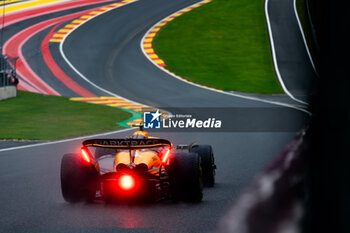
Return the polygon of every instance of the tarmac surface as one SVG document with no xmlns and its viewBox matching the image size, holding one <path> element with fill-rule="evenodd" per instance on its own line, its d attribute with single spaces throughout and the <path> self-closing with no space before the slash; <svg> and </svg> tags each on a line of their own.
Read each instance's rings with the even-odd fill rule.
<svg viewBox="0 0 350 233">
<path fill-rule="evenodd" d="M 79 150 L 82 139 L 71 140 L 48 144 L 42 144 L 11 150 L 0 149 L 0 198 L 1 202 L 0 219 L 0 232 L 95 232 L 208 232 L 216 228 L 219 220 L 256 175 L 275 157 L 307 121 L 308 115 L 298 110 L 288 108 L 289 117 L 285 118 L 277 113 L 264 115 L 258 114 L 261 109 L 278 109 L 284 112 L 287 108 L 279 106 L 218 93 L 190 85 L 173 78 L 156 67 L 143 55 L 140 46 L 141 38 L 151 26 L 164 17 L 195 2 L 186 0 L 142 0 L 111 11 L 95 18 L 74 31 L 63 44 L 63 51 L 73 66 L 92 82 L 113 93 L 144 104 L 165 109 L 169 108 L 190 109 L 195 113 L 197 108 L 208 109 L 206 113 L 199 113 L 204 117 L 210 117 L 217 107 L 228 109 L 238 109 L 242 108 L 253 109 L 249 118 L 252 126 L 247 126 L 247 131 L 185 132 L 164 132 L 151 134 L 171 140 L 175 144 L 188 144 L 195 141 L 201 144 L 211 144 L 214 150 L 217 167 L 216 186 L 204 190 L 203 203 L 197 204 L 160 202 L 156 203 L 130 203 L 108 204 L 98 201 L 94 203 L 72 205 L 64 202 L 60 190 L 60 162 L 63 154 Z M 35 72 L 45 79 L 50 80 L 49 73 L 42 60 L 39 50 L 40 44 L 49 28 L 28 41 L 24 46 L 23 53 Z M 65 63 L 58 49 L 58 44 L 53 44 L 50 49 L 56 61 L 69 76 L 85 88 L 97 95 L 108 95 L 84 81 Z M 260 129 L 259 125 L 276 125 L 284 126 L 293 125 L 292 130 L 270 131 Z M 61 95 L 77 96 L 64 86 L 57 84 L 56 89 Z M 103 136 L 113 138 L 121 138 L 131 135 L 130 131 Z M 230 116 L 232 122 L 242 125 L 242 116 Z M 7 28 L 14 32 L 24 26 L 20 23 Z M 293 53 L 302 53 L 304 48 L 296 47 Z M 36 19 L 24 22 L 26 27 Z M 51 15 L 39 20 L 55 17 Z"/>
</svg>

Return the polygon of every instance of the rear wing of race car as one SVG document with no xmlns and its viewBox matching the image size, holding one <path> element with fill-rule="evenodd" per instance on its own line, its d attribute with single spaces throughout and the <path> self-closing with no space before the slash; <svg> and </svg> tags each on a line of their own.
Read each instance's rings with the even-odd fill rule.
<svg viewBox="0 0 350 233">
<path fill-rule="evenodd" d="M 167 140 L 163 139 L 90 139 L 92 140 L 87 140 L 82 143 L 84 147 L 99 147 L 104 148 L 125 149 L 130 149 L 128 150 L 136 149 L 140 149 L 155 148 L 159 147 L 166 146 L 172 147 L 172 143 Z"/>
</svg>

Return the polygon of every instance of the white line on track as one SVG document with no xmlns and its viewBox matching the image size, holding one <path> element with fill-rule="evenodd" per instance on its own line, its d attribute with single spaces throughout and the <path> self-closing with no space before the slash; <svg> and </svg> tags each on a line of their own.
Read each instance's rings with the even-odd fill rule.
<svg viewBox="0 0 350 233">
<path fill-rule="evenodd" d="M 310 115 L 312 114 L 305 109 L 301 108 L 291 105 L 283 103 L 252 97 L 245 96 L 233 93 L 226 92 L 212 88 L 207 87 L 199 85 L 195 83 L 190 82 L 178 76 L 159 66 L 150 59 L 146 54 L 143 48 L 142 43 L 145 37 L 153 27 L 165 19 L 164 18 L 151 27 L 144 36 L 141 41 L 140 44 L 141 49 L 145 56 L 157 67 L 175 78 L 176 78 L 191 85 L 199 87 L 208 90 L 223 94 L 256 101 L 292 108 L 306 113 Z M 127 99 L 105 89 L 99 86 L 92 82 L 87 78 L 78 70 L 74 67 L 64 54 L 63 47 L 66 38 L 74 31 L 82 25 L 87 22 L 98 16 L 108 12 L 111 10 L 108 10 L 87 20 L 82 24 L 79 25 L 67 34 L 60 44 L 60 51 L 64 59 L 67 63 L 80 77 L 91 85 L 107 94 L 117 97 L 119 97 L 134 103 L 138 104 L 143 105 L 143 104 Z M 2 152 L 20 149 L 43 146 L 48 145 L 68 142 L 87 138 L 103 136 L 120 133 L 128 131 L 135 129 L 136 128 L 129 128 L 127 129 L 99 134 L 79 137 L 75 138 L 48 142 L 34 144 L 8 148 L 0 149 L 0 152 Z M 178 12 L 191 6 L 189 6 L 177 11 Z M 134 2 L 129 2 L 129 3 L 122 5 L 123 6 L 127 5 Z M 112 10 L 116 9 L 119 7 L 111 9 Z M 135 0 L 135 2 L 139 0 Z M 194 5 L 198 3 L 192 4 Z"/>
<path fill-rule="evenodd" d="M 124 129 L 115 131 L 98 134 L 91 135 L 78 137 L 74 138 L 59 140 L 47 142 L 40 143 L 13 147 L 6 148 L 0 149 L 0 152 L 10 151 L 19 149 L 23 149 L 35 147 L 50 145 L 55 144 L 63 143 L 68 142 L 85 139 L 88 138 L 104 136 L 121 133 L 136 129 L 137 128 L 128 128 Z"/>
<path fill-rule="evenodd" d="M 74 67 L 64 54 L 63 47 L 65 40 L 70 34 L 85 23 L 100 15 L 101 15 L 110 11 L 118 8 L 139 1 L 137 0 L 136 0 L 132 2 L 129 2 L 113 9 L 102 12 L 102 13 L 92 17 L 87 20 L 83 23 L 79 25 L 69 32 L 65 38 L 64 38 L 60 44 L 60 51 L 64 59 L 67 63 L 80 77 L 91 85 L 109 95 L 121 98 L 139 105 L 145 105 L 140 103 L 127 99 L 107 90 L 99 86 L 92 82 L 87 78 L 78 70 Z M 135 129 L 136 128 L 128 128 L 126 129 L 110 132 L 99 134 L 84 136 L 79 137 L 75 138 L 60 140 L 48 142 L 34 144 L 15 147 L 6 148 L 0 149 L 0 152 L 2 152 L 20 149 L 24 149 L 34 147 L 44 146 L 48 145 L 68 142 L 72 141 L 81 140 L 87 138 L 97 137 L 102 136 L 106 136 L 108 135 L 121 133 Z"/>
<path fill-rule="evenodd" d="M 303 104 L 308 105 L 308 103 L 298 99 L 292 95 L 286 87 L 280 74 L 278 65 L 276 55 L 275 49 L 273 36 L 271 26 L 268 9 L 269 0 L 265 0 L 265 14 L 268 27 L 270 42 L 272 55 L 275 69 L 276 74 L 283 89 L 288 96 L 294 100 L 298 102 Z"/>
<path fill-rule="evenodd" d="M 298 0 L 293 0 L 293 4 L 294 10 L 298 24 L 300 30 L 305 46 L 307 52 L 311 63 L 314 70 L 317 76 L 319 76 L 318 72 L 314 64 L 314 63 L 313 59 L 309 50 L 308 43 L 307 43 L 303 28 L 300 20 L 296 5 L 296 1 Z"/>
<path fill-rule="evenodd" d="M 158 24 L 164 20 L 170 16 L 168 16 L 160 20 L 149 29 L 143 37 L 141 41 L 140 42 L 140 46 L 143 53 L 146 58 L 158 68 L 162 70 L 162 71 L 179 80 L 188 84 L 201 88 L 211 91 L 223 94 L 251 100 L 261 102 L 287 107 L 299 110 L 311 115 L 311 113 L 305 109 L 289 104 L 276 101 L 273 101 L 260 98 L 256 97 L 247 96 L 234 93 L 227 92 L 213 88 L 205 86 L 195 83 L 189 81 L 177 75 L 162 67 L 157 64 L 148 56 L 143 47 L 143 42 L 145 38 L 153 28 L 157 26 L 157 24 Z M 303 104 L 308 104 L 300 100 L 298 100 L 291 95 L 287 89 L 286 94 L 294 100 Z M 201 2 L 196 3 L 188 6 L 184 8 L 179 10 L 172 14 L 171 15 L 175 14 L 181 11 L 199 3 Z M 281 77 L 279 75 L 279 79 L 280 81 L 282 86 L 285 89 L 283 82 L 282 80 L 281 82 Z"/>
<path fill-rule="evenodd" d="M 142 104 L 132 100 L 125 98 L 103 88 L 97 85 L 91 81 L 76 68 L 74 66 L 68 59 L 65 54 L 63 48 L 64 43 L 71 33 L 72 33 L 77 29 L 83 25 L 96 17 L 104 14 L 108 12 L 127 5 L 138 1 L 139 0 L 134 0 L 136 1 L 129 2 L 122 5 L 109 10 L 107 10 L 103 12 L 88 19 L 82 23 L 80 24 L 68 33 L 67 34 L 63 39 L 59 46 L 60 52 L 62 56 L 65 61 L 70 67 L 72 69 L 78 74 L 80 78 L 81 78 L 88 83 L 99 90 L 111 96 L 118 97 L 131 102 L 137 104 L 145 106 L 145 104 Z"/>
</svg>

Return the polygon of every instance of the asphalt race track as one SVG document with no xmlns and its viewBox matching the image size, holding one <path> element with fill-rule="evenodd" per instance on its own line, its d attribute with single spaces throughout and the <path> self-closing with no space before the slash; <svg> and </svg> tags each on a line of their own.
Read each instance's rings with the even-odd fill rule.
<svg viewBox="0 0 350 233">
<path fill-rule="evenodd" d="M 276 51 L 276 55 L 279 71 L 284 81 L 286 87 L 293 96 L 299 100 L 306 102 L 309 102 L 310 93 L 315 93 L 315 90 L 317 75 L 310 59 L 308 55 L 298 23 L 294 6 L 295 0 L 268 0 L 268 7 L 267 7 L 271 24 L 271 29 Z"/>
<path fill-rule="evenodd" d="M 217 185 L 213 188 L 205 189 L 203 202 L 199 204 L 173 203 L 162 202 L 158 203 L 127 203 L 107 204 L 100 202 L 86 204 L 82 203 L 73 205 L 65 203 L 61 195 L 59 178 L 60 162 L 63 154 L 76 151 L 80 148 L 81 139 L 19 149 L 0 151 L 0 232 L 33 232 L 38 233 L 89 232 L 195 232 L 209 232 L 215 228 L 220 218 L 252 180 L 281 150 L 295 134 L 295 132 L 272 132 L 251 130 L 250 132 L 225 132 L 205 133 L 187 132 L 157 133 L 153 135 L 169 139 L 175 144 L 187 144 L 195 141 L 213 146 L 216 158 L 217 170 Z M 72 64 L 92 82 L 109 91 L 130 99 L 147 105 L 164 108 L 174 107 L 207 108 L 221 107 L 226 108 L 284 108 L 279 106 L 218 93 L 196 87 L 175 79 L 154 66 L 143 54 L 140 47 L 141 38 L 151 26 L 164 17 L 195 2 L 186 0 L 141 0 L 111 11 L 95 18 L 74 31 L 63 44 L 63 51 Z M 41 42 L 51 27 L 30 38 L 23 48 L 23 54 L 34 71 L 49 80 L 50 71 L 46 68 L 39 51 Z M 50 48 L 52 55 L 61 68 L 75 81 L 86 89 L 98 96 L 109 96 L 83 80 L 66 64 L 59 51 L 58 44 L 54 44 Z M 308 115 L 292 108 L 289 114 L 297 116 L 304 115 L 303 120 L 296 116 L 296 122 L 288 122 L 277 114 L 263 120 L 264 124 L 274 123 L 303 125 Z M 12 25 L 7 28 L 8 33 L 12 34 L 36 22 L 49 19 L 60 15 L 48 15 Z M 55 85 L 56 80 L 51 83 L 61 95 L 78 96 L 62 84 Z M 110 137 L 127 137 L 131 131 L 107 135 Z M 261 115 L 252 114 L 251 119 L 261 123 Z M 232 121 L 239 123 L 239 118 L 232 117 Z M 74 9 L 63 13 L 73 13 Z"/>
</svg>

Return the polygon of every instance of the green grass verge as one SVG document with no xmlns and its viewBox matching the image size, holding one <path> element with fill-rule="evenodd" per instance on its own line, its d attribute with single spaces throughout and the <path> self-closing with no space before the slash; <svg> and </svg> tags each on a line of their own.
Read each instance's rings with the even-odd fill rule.
<svg viewBox="0 0 350 233">
<path fill-rule="evenodd" d="M 66 138 L 78 136 L 98 133 L 115 130 L 122 127 L 116 124 L 129 118 L 133 115 L 116 108 L 79 102 L 71 101 L 67 97 L 47 96 L 27 92 L 19 91 L 18 97 L 6 100 L 0 101 L 0 139 L 17 139 L 40 140 L 50 140 Z"/>
<path fill-rule="evenodd" d="M 212 2 L 204 5 L 177 18 L 166 25 L 157 34 L 154 40 L 153 45 L 156 53 L 165 61 L 168 69 L 185 78 L 193 82 L 227 91 L 232 90 L 255 93 L 283 93 L 274 71 L 264 10 L 264 0 L 215 0 Z"/>
</svg>

